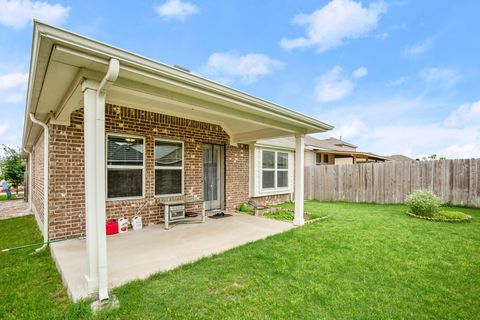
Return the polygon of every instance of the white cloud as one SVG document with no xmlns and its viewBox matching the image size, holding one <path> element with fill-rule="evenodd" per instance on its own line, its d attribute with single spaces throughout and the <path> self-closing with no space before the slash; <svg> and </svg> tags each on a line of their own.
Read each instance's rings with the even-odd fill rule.
<svg viewBox="0 0 480 320">
<path fill-rule="evenodd" d="M 463 159 L 476 158 L 480 158 L 480 144 L 477 142 L 470 143 L 462 144 L 457 144 L 451 145 L 445 148 L 438 151 L 438 155 L 446 157 L 450 159 Z"/>
<path fill-rule="evenodd" d="M 0 75 L 0 103 L 12 104 L 21 102 L 24 98 L 25 94 L 25 91 L 28 79 L 28 73 L 7 73 L 9 74 Z"/>
<path fill-rule="evenodd" d="M 369 130 L 368 126 L 362 121 L 358 119 L 355 119 L 343 124 L 339 127 L 334 129 L 329 135 L 333 136 L 334 137 L 342 137 L 343 140 L 353 139 L 358 138 L 364 134 Z"/>
<path fill-rule="evenodd" d="M 361 67 L 357 69 L 352 73 L 354 78 L 358 79 L 363 77 L 367 75 L 368 75 L 368 69 L 365 67 Z"/>
<path fill-rule="evenodd" d="M 263 54 L 257 54 L 253 53 L 244 55 L 240 55 L 233 52 L 218 52 L 210 55 L 205 66 L 202 67 L 200 72 L 218 81 L 223 82 L 228 84 L 232 82 L 236 79 L 240 79 L 244 83 L 250 84 L 256 81 L 263 76 L 270 74 L 274 71 L 283 67 L 283 63 L 277 60 L 271 58 Z"/>
<path fill-rule="evenodd" d="M 43 1 L 17 0 L 0 0 L 0 24 L 16 29 L 20 29 L 24 27 L 33 19 L 37 19 L 47 23 L 58 24 L 63 24 L 68 16 L 70 8 L 57 3 L 53 5 Z"/>
<path fill-rule="evenodd" d="M 410 98 L 385 95 L 378 97 L 370 96 L 362 102 L 356 101 L 352 104 L 335 107 L 316 115 L 316 117 L 335 126 L 334 130 L 319 137 L 338 136 L 342 135 L 346 141 L 359 145 L 359 150 L 372 152 L 383 155 L 400 154 L 416 158 L 426 155 L 435 154 L 449 158 L 480 158 L 480 101 L 460 106 L 448 116 L 439 117 L 438 110 L 452 106 L 444 96 L 439 95 L 429 98 L 423 96 Z"/>
<path fill-rule="evenodd" d="M 404 76 L 400 76 L 402 77 L 397 78 L 386 84 L 387 87 L 398 86 L 404 83 L 408 80 L 408 78 Z"/>
<path fill-rule="evenodd" d="M 405 47 L 404 53 L 405 57 L 412 58 L 416 58 L 423 54 L 427 51 L 431 49 L 433 46 L 433 40 L 432 38 L 428 38 L 426 39 L 413 45 L 409 45 Z"/>
<path fill-rule="evenodd" d="M 298 14 L 293 19 L 293 24 L 305 27 L 307 35 L 304 37 L 289 39 L 284 38 L 280 41 L 280 45 L 287 49 L 317 47 L 317 51 L 321 53 L 333 48 L 335 48 L 343 44 L 345 40 L 363 37 L 367 35 L 376 28 L 381 15 L 386 11 L 386 6 L 383 1 L 371 3 L 368 7 L 364 7 L 361 2 L 357 2 L 350 0 L 333 0 L 324 7 L 315 11 L 311 15 L 303 14 Z"/>
<path fill-rule="evenodd" d="M 354 80 L 364 77 L 369 73 L 366 67 L 360 67 L 354 71 L 351 76 L 347 75 L 339 65 L 335 66 L 319 78 L 315 87 L 314 91 L 316 99 L 320 102 L 330 102 L 340 100 L 350 95 L 354 89 L 356 84 L 355 84 Z"/>
<path fill-rule="evenodd" d="M 428 68 L 420 71 L 420 77 L 423 78 L 429 87 L 439 89 L 444 89 L 448 90 L 455 86 L 458 81 L 460 80 L 460 76 L 457 71 L 451 69 L 445 68 Z"/>
<path fill-rule="evenodd" d="M 480 124 L 480 100 L 470 104 L 465 104 L 461 106 L 457 109 L 450 113 L 450 114 L 444 121 L 445 125 L 450 126 L 464 126 L 467 124 Z"/>
<path fill-rule="evenodd" d="M 380 123 L 367 125 L 359 119 L 352 122 L 345 122 L 339 126 L 339 130 L 326 135 L 333 135 L 337 137 L 342 135 L 345 140 L 359 146 L 359 150 L 373 152 L 381 155 L 402 154 L 415 158 L 419 158 L 424 155 L 435 154 L 446 157 L 450 159 L 480 157 L 480 126 L 469 126 L 461 128 L 449 128 L 438 123 L 424 124 L 388 124 Z"/>
<path fill-rule="evenodd" d="M 155 7 L 155 10 L 159 16 L 168 19 L 172 19 L 185 20 L 185 18 L 191 15 L 195 14 L 199 12 L 199 8 L 194 4 L 188 2 L 184 2 L 180 0 L 169 0 L 164 3 Z"/>
<path fill-rule="evenodd" d="M 8 130 L 9 126 L 8 124 L 4 123 L 5 124 L 0 124 L 0 135 L 2 135 Z"/>
</svg>

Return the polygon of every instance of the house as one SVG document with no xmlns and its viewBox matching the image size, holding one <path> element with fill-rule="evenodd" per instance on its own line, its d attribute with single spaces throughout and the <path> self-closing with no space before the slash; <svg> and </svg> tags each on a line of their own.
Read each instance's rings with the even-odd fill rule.
<svg viewBox="0 0 480 320">
<path fill-rule="evenodd" d="M 373 162 L 382 162 L 389 161 L 392 159 L 369 152 L 357 151 L 357 146 L 342 140 L 331 137 L 327 139 L 318 139 L 308 135 L 305 138 L 305 166 L 328 165 L 351 164 Z M 257 141 L 256 145 L 266 148 L 269 146 L 274 146 L 278 148 L 282 147 L 289 150 L 295 150 L 295 140 L 291 137 L 280 137 L 282 138 L 264 139 Z"/>
<path fill-rule="evenodd" d="M 305 137 L 306 150 L 308 151 L 306 154 L 306 165 L 311 166 L 317 165 L 346 164 L 350 164 L 372 162 L 383 162 L 388 160 L 384 157 L 370 152 L 357 151 L 357 146 L 342 140 L 331 137 L 327 139 L 319 139 L 309 136 Z"/>
<path fill-rule="evenodd" d="M 384 157 L 391 161 L 414 161 L 416 160 L 409 157 L 399 154 L 394 155 L 386 156 Z"/>
<path fill-rule="evenodd" d="M 108 299 L 107 249 L 105 220 L 141 213 L 144 225 L 158 224 L 164 215 L 166 201 L 199 200 L 204 205 L 192 204 L 189 211 L 216 210 L 232 211 L 251 198 L 259 202 L 288 200 L 295 193 L 295 225 L 303 225 L 303 190 L 305 135 L 332 129 L 330 125 L 264 100 L 211 81 L 176 67 L 169 66 L 53 26 L 34 21 L 33 38 L 22 145 L 28 158 L 27 173 L 30 204 L 46 241 L 86 236 L 86 286 L 89 293 L 97 293 L 100 300 Z M 257 144 L 258 140 L 292 136 L 293 149 Z"/>
</svg>

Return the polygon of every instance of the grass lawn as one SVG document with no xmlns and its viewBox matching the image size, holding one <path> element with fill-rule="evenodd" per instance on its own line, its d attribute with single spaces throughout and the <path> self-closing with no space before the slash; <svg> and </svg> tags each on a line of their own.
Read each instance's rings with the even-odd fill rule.
<svg viewBox="0 0 480 320">
<path fill-rule="evenodd" d="M 6 194 L 0 194 L 0 201 L 7 201 L 8 199 Z M 17 198 L 15 193 L 12 193 L 11 201 L 12 200 L 16 200 Z"/>
<path fill-rule="evenodd" d="M 120 301 L 120 309 L 98 313 L 99 319 L 237 318 L 358 319 L 476 319 L 480 313 L 480 275 L 480 209 L 454 208 L 475 217 L 472 222 L 455 224 L 420 220 L 405 216 L 405 206 L 307 202 L 306 211 L 331 216 L 327 220 L 302 227 L 204 259 L 169 272 L 155 275 L 144 281 L 135 281 L 112 291 Z M 0 255 L 0 318 L 92 318 L 87 302 L 73 304 L 68 301 L 48 252 L 33 256 L 26 254 L 32 250 L 20 250 Z M 0 221 L 0 248 L 41 240 L 31 216 Z"/>
</svg>

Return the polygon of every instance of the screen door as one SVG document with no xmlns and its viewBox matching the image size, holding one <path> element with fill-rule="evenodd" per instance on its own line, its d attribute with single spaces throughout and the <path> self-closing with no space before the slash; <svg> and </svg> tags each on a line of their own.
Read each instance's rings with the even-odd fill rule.
<svg viewBox="0 0 480 320">
<path fill-rule="evenodd" d="M 222 209 L 223 203 L 223 181 L 224 177 L 223 172 L 224 165 L 223 146 L 211 144 L 203 144 L 203 193 L 205 204 L 205 209 L 208 210 Z"/>
</svg>

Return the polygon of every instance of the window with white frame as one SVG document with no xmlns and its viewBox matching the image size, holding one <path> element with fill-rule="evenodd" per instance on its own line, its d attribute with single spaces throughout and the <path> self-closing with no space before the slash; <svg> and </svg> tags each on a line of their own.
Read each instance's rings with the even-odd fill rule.
<svg viewBox="0 0 480 320">
<path fill-rule="evenodd" d="M 143 197 L 144 173 L 144 138 L 110 134 L 107 137 L 107 199 L 121 198 L 138 197 Z"/>
<path fill-rule="evenodd" d="M 316 153 L 316 165 L 328 164 L 328 154 Z"/>
<path fill-rule="evenodd" d="M 277 189 L 288 188 L 289 184 L 289 158 L 288 153 L 278 151 L 262 150 L 262 189 Z"/>
<path fill-rule="evenodd" d="M 183 142 L 163 140 L 156 140 L 155 143 L 154 157 L 155 163 L 155 195 L 179 195 L 183 194 L 184 163 L 183 158 Z"/>
</svg>

